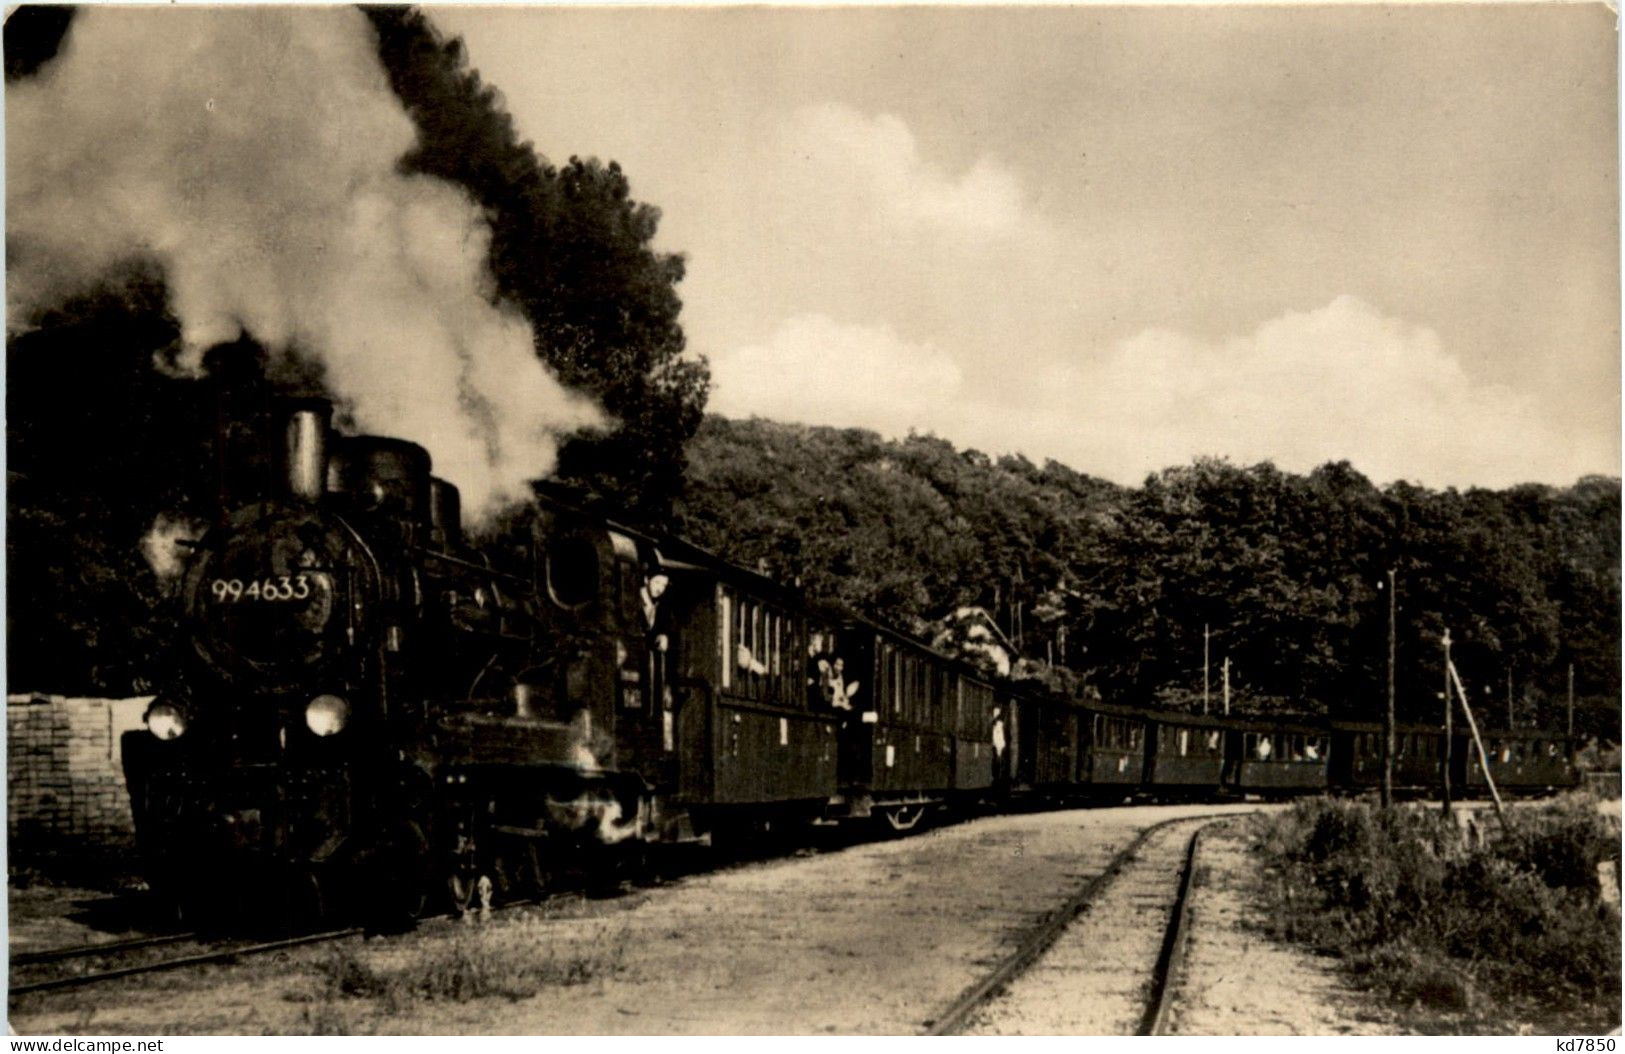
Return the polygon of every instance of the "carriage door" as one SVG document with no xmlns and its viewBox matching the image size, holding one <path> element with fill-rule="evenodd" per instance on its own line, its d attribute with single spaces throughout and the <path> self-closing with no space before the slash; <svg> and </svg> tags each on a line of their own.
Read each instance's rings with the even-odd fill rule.
<svg viewBox="0 0 1625 1054">
<path fill-rule="evenodd" d="M 669 776 L 663 717 L 669 712 L 664 694 L 670 689 L 669 663 L 675 660 L 675 620 L 669 617 L 672 603 L 670 578 L 661 570 L 658 554 L 651 549 L 641 553 L 632 539 L 611 530 L 614 565 L 611 605 L 616 664 L 615 705 L 615 735 L 621 767 L 637 771 L 652 785 L 662 784 Z"/>
<path fill-rule="evenodd" d="M 1243 733 L 1233 730 L 1226 730 L 1224 734 L 1224 759 L 1221 777 L 1221 786 L 1228 787 L 1240 786 L 1240 768 L 1244 750 Z"/>
<path fill-rule="evenodd" d="M 887 703 L 884 683 L 880 676 L 878 646 L 871 651 L 858 632 L 831 632 L 828 637 L 829 645 L 824 662 L 828 664 L 839 658 L 850 709 L 841 708 L 839 712 L 837 782 L 842 789 L 855 785 L 869 786 L 873 781 L 874 741 L 881 706 Z M 818 667 L 822 676 L 828 676 L 824 667 Z M 854 692 L 852 683 L 854 679 L 859 681 Z"/>
</svg>

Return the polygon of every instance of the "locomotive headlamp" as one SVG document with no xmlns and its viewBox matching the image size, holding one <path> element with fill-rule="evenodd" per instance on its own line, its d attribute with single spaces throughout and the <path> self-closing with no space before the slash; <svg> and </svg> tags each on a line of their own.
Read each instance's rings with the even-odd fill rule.
<svg viewBox="0 0 1625 1054">
<path fill-rule="evenodd" d="M 308 704 L 305 714 L 306 723 L 311 732 L 320 737 L 328 737 L 336 734 L 343 729 L 348 720 L 350 709 L 348 702 L 340 696 L 324 694 L 315 698 Z"/>
<path fill-rule="evenodd" d="M 152 704 L 145 715 L 146 727 L 159 740 L 173 740 L 179 737 L 186 731 L 188 724 L 185 712 L 175 705 L 165 702 Z"/>
</svg>

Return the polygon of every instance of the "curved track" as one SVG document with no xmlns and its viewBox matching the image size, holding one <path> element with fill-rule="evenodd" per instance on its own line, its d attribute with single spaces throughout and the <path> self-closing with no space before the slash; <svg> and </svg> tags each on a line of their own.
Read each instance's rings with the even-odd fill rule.
<svg viewBox="0 0 1625 1054">
<path fill-rule="evenodd" d="M 966 989 L 942 1014 L 927 1023 L 926 1035 L 944 1035 L 964 1032 L 981 1023 L 988 1010 L 1018 979 L 1038 962 L 1078 917 L 1093 908 L 1119 881 L 1133 881 L 1140 870 L 1151 869 L 1161 872 L 1166 864 L 1147 849 L 1170 828 L 1182 825 L 1196 825 L 1184 847 L 1182 872 L 1167 915 L 1156 960 L 1151 967 L 1143 1009 L 1138 1016 L 1138 1035 L 1159 1035 L 1165 1028 L 1173 989 L 1180 968 L 1188 926 L 1188 900 L 1201 830 L 1218 817 L 1202 816 L 1167 820 L 1142 830 L 1110 863 L 1063 904 L 1024 935 L 1015 949 L 981 979 Z"/>
</svg>

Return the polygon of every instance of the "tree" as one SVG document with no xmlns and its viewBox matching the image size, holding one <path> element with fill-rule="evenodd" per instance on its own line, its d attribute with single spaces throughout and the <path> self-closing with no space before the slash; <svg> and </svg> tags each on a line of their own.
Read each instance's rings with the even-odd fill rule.
<svg viewBox="0 0 1625 1054">
<path fill-rule="evenodd" d="M 499 94 L 470 69 L 460 40 L 444 40 L 416 8 L 364 7 L 379 36 L 379 51 L 391 83 L 419 129 L 419 144 L 403 161 L 403 168 L 461 184 L 486 211 L 493 230 L 491 265 L 499 295 L 515 304 L 533 324 L 538 353 L 565 383 L 591 392 L 617 422 L 608 435 L 573 438 L 561 450 L 560 474 L 617 503 L 635 520 L 664 521 L 682 485 L 686 442 L 699 426 L 710 383 L 705 359 L 685 357 L 676 286 L 685 271 L 680 255 L 657 253 L 650 247 L 659 222 L 659 209 L 631 200 L 629 182 L 617 163 L 572 157 L 561 169 L 546 163 L 516 132 Z"/>
<path fill-rule="evenodd" d="M 218 422 L 213 385 L 171 377 L 153 364 L 174 358 L 180 336 L 158 268 L 138 265 L 108 277 L 101 289 L 44 313 L 34 330 L 8 338 L 8 565 L 12 573 L 8 633 L 12 682 L 39 689 L 126 692 L 153 678 L 159 642 L 174 634 L 165 591 L 141 556 L 140 541 L 160 512 L 191 512 L 208 519 L 216 485 L 212 440 Z M 456 181 L 483 206 L 493 226 L 492 266 L 497 294 L 519 306 L 532 320 L 539 354 L 566 382 L 594 394 L 621 426 L 605 436 L 573 441 L 561 453 L 562 470 L 645 519 L 659 518 L 680 485 L 685 442 L 699 424 L 708 385 L 707 365 L 684 357 L 675 285 L 682 277 L 682 259 L 651 251 L 659 211 L 633 201 L 619 166 L 575 159 L 559 170 L 545 164 L 517 137 L 497 95 L 467 68 L 460 43 L 442 41 L 418 12 L 369 7 L 384 69 L 420 129 L 418 148 L 401 163 L 406 170 Z M 37 75 L 55 56 L 73 20 L 72 8 L 22 8 L 6 21 L 7 80 Z M 278 365 L 279 377 L 305 392 L 320 389 L 320 377 L 294 361 Z M 249 361 L 245 380 L 264 384 L 263 362 Z"/>
<path fill-rule="evenodd" d="M 153 659 L 174 621 L 166 590 L 142 556 L 140 541 L 160 511 L 186 510 L 186 496 L 211 496 L 210 388 L 153 370 L 153 352 L 179 342 L 178 326 L 165 309 L 165 290 L 155 274 L 138 270 L 53 311 L 39 328 L 9 340 L 7 359 L 8 465 L 8 678 L 16 688 L 130 694 L 153 677 Z"/>
</svg>

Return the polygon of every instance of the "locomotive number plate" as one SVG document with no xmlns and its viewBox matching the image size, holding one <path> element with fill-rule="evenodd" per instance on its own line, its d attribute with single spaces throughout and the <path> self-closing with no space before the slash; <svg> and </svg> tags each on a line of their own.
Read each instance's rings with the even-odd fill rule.
<svg viewBox="0 0 1625 1054">
<path fill-rule="evenodd" d="M 211 593 L 217 601 L 225 603 L 252 602 L 282 602 L 308 599 L 312 593 L 310 576 L 305 573 L 292 576 L 283 575 L 251 580 L 216 578 L 210 584 Z"/>
</svg>

